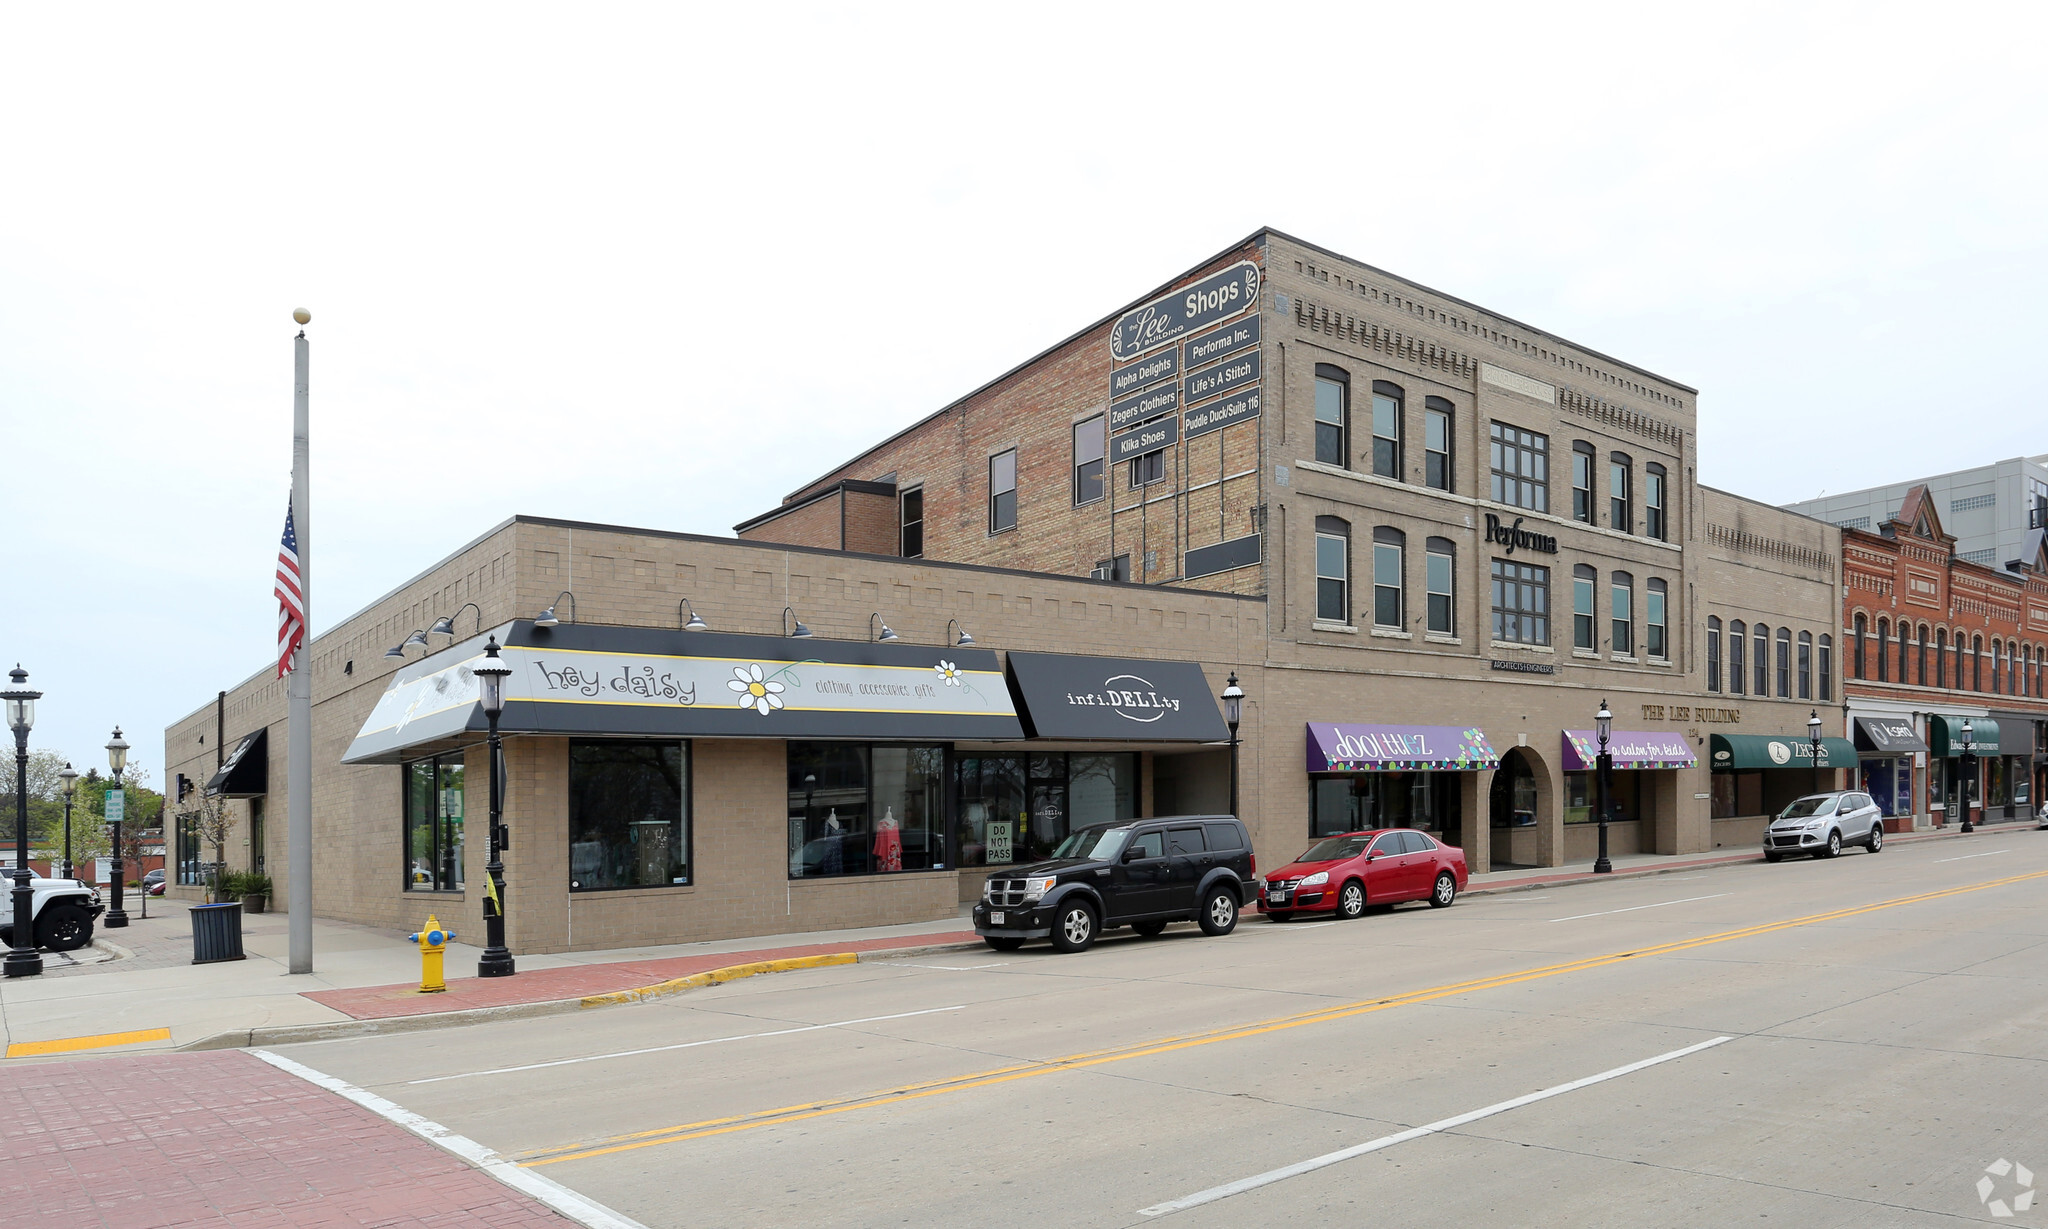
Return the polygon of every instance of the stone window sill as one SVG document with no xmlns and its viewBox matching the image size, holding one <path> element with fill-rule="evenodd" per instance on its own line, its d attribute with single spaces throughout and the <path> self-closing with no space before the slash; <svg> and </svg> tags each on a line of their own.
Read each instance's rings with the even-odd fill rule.
<svg viewBox="0 0 2048 1229">
<path fill-rule="evenodd" d="M 1555 656 L 1555 650 L 1549 646 L 1532 644 L 1523 642 L 1492 640 L 1489 643 L 1491 649 L 1502 651 L 1536 653 Z"/>
<path fill-rule="evenodd" d="M 1359 629 L 1355 626 L 1340 623 L 1317 620 L 1312 623 L 1312 630 L 1350 635 L 1356 635 Z"/>
<path fill-rule="evenodd" d="M 1375 627 L 1370 630 L 1370 636 L 1381 638 L 1390 638 L 1404 640 L 1413 640 L 1413 633 Z"/>
<path fill-rule="evenodd" d="M 1455 646 L 1462 646 L 1463 640 L 1455 636 L 1438 633 L 1430 633 L 1425 635 L 1425 643 Z"/>
</svg>

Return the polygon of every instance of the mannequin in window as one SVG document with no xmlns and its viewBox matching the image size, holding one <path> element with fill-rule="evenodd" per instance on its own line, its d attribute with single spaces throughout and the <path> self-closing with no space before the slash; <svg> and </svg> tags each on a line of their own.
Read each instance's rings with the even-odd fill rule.
<svg viewBox="0 0 2048 1229">
<path fill-rule="evenodd" d="M 823 874 L 839 874 L 843 872 L 841 839 L 843 831 L 834 806 L 828 814 L 823 833 L 825 840 L 821 870 Z"/>
<path fill-rule="evenodd" d="M 902 870 L 902 842 L 900 825 L 893 815 L 893 807 L 889 807 L 877 825 L 873 848 L 876 871 L 889 872 Z"/>
</svg>

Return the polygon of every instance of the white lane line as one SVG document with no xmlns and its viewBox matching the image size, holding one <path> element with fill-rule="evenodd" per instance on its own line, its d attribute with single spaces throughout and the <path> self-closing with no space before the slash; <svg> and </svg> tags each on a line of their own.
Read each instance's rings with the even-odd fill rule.
<svg viewBox="0 0 2048 1229">
<path fill-rule="evenodd" d="M 1682 903 L 1687 903 L 1723 897 L 1731 893 L 1712 894 L 1712 895 L 1661 902 L 1652 904 L 1571 916 L 1562 918 L 1550 919 L 1551 922 L 1560 922 L 1655 908 Z"/>
<path fill-rule="evenodd" d="M 699 1047 L 735 1041 L 775 1037 L 960 1010 L 964 1010 L 965 1004 L 947 1007 L 775 1030 L 750 1034 L 720 1037 L 682 1043 L 469 1072 L 408 1081 L 408 1085 L 419 1085 L 470 1077 L 520 1072 L 600 1060 Z"/>
<path fill-rule="evenodd" d="M 441 1125 L 405 1109 L 380 1096 L 266 1050 L 253 1049 L 248 1052 L 279 1069 L 342 1096 L 460 1158 L 505 1185 L 531 1197 L 589 1229 L 644 1229 L 648 1227 L 571 1189 L 500 1156 L 496 1152 Z"/>
<path fill-rule="evenodd" d="M 2009 848 L 2000 850 L 1986 851 L 1974 854 L 1934 860 L 1935 863 L 1949 862 L 2010 852 Z"/>
<path fill-rule="evenodd" d="M 1323 1155 L 1285 1167 L 1198 1192 L 1184 1198 L 1139 1209 L 1142 1216 L 1167 1215 L 1231 1197 L 1415 1139 L 1453 1129 L 1492 1116 L 1697 1053 L 1732 1040 L 1731 1036 L 1723 1036 L 1550 1088 Z"/>
</svg>

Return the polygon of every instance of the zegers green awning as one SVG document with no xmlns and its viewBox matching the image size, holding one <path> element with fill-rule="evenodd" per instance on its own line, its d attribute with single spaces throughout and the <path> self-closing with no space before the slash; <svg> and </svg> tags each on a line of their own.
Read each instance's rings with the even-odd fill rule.
<svg viewBox="0 0 2048 1229">
<path fill-rule="evenodd" d="M 1830 737 L 1821 739 L 1820 759 L 1816 763 L 1811 740 L 1802 736 L 1733 735 L 1714 734 L 1711 743 L 1711 767 L 1713 771 L 1728 771 L 1796 767 L 1824 769 L 1854 767 L 1859 759 L 1853 745 L 1848 739 Z"/>
<path fill-rule="evenodd" d="M 1949 758 L 1961 756 L 1963 743 L 1962 726 L 1965 718 L 1940 715 L 1929 715 L 1930 736 L 1929 741 L 1932 754 L 1937 757 Z M 1971 747 L 1973 752 L 1980 757 L 2001 755 L 1999 729 L 1997 721 L 1984 717 L 1967 718 L 1971 726 Z"/>
</svg>

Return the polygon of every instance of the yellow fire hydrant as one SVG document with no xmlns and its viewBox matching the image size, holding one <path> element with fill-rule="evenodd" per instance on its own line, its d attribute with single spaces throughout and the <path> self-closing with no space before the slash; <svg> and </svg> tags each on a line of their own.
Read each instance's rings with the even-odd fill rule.
<svg viewBox="0 0 2048 1229">
<path fill-rule="evenodd" d="M 422 957 L 422 975 L 420 993 L 444 992 L 446 988 L 443 972 L 445 946 L 457 938 L 453 932 L 441 929 L 437 917 L 430 913 L 422 932 L 409 936 L 410 940 L 420 946 Z"/>
</svg>

